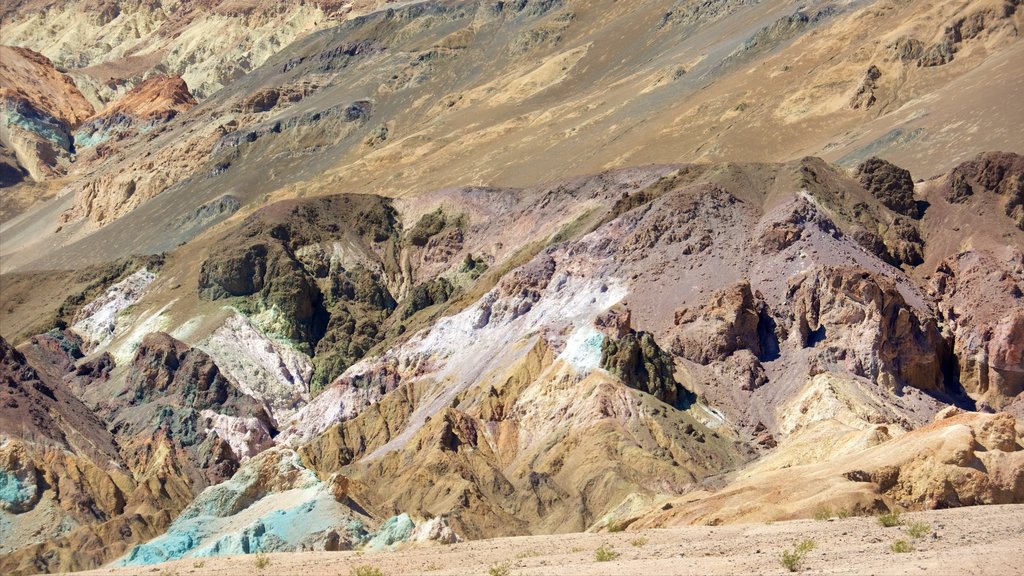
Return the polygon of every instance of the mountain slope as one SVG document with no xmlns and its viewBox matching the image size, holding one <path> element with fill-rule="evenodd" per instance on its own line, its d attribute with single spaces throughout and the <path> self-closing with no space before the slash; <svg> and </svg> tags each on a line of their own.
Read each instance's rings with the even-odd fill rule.
<svg viewBox="0 0 1024 576">
<path fill-rule="evenodd" d="M 1015 122 L 1020 2 L 756 2 L 725 0 L 613 2 L 448 0 L 399 4 L 305 34 L 213 92 L 149 68 L 103 110 L 77 119 L 66 175 L 10 191 L 62 190 L 0 226 L 0 331 L 3 374 L 15 404 L 0 417 L 0 567 L 18 574 L 113 565 L 132 568 L 184 558 L 308 550 L 383 550 L 466 539 L 806 518 L 826 508 L 864 515 L 886 510 L 1021 502 L 1024 404 L 1024 158 Z M 188 37 L 225 18 L 251 23 L 250 32 L 324 5 L 283 8 L 244 2 L 201 6 L 164 21 L 131 50 Z M 112 11 L 76 44 L 91 59 L 102 35 L 167 6 L 153 2 L 144 9 Z M 196 55 L 193 72 L 220 61 Z M 71 491 L 50 479 L 72 477 Z"/>
<path fill-rule="evenodd" d="M 810 515 L 821 504 L 861 511 L 958 503 L 1018 501 L 1021 397 L 1015 378 L 1021 367 L 1012 325 L 998 318 L 1024 317 L 1020 276 L 1022 235 L 1013 216 L 1019 155 L 992 153 L 910 190 L 901 168 L 877 160 L 862 165 L 858 177 L 812 157 L 786 164 L 683 164 L 619 170 L 522 189 L 462 187 L 400 200 L 350 194 L 275 202 L 233 225 L 168 254 L 155 277 L 139 289 L 128 276 L 82 310 L 111 309 L 101 330 L 80 311 L 69 316 L 89 355 L 117 365 L 108 382 L 79 392 L 116 430 L 120 452 L 138 479 L 152 417 L 170 426 L 158 440 L 178 453 L 165 481 L 188 484 L 168 509 L 185 510 L 160 539 L 130 552 L 119 561 L 133 566 L 187 556 L 315 547 L 374 547 L 450 533 L 463 538 L 592 530 L 635 521 L 650 525 L 711 517 L 707 509 L 764 482 L 784 484 L 792 466 L 813 464 L 829 490 L 809 499 L 796 492 L 759 512 L 778 519 Z M 268 415 L 166 413 L 161 400 L 132 392 L 180 379 L 151 372 L 156 341 L 174 341 L 221 375 L 200 382 L 223 381 Z M 973 409 L 1003 408 L 1010 413 L 964 421 L 974 436 L 999 428 L 978 478 L 961 483 L 963 462 L 943 468 L 928 463 L 934 442 L 922 429 L 950 404 Z M 895 452 L 906 458 L 899 476 L 915 480 L 908 497 L 882 478 L 876 465 Z M 263 529 L 276 533 L 281 509 L 308 514 L 309 531 L 252 540 Z M 957 232 L 945 227 L 952 212 L 976 210 L 987 223 Z M 300 483 L 271 484 L 258 470 L 288 461 Z M 207 504 L 250 486 L 261 495 L 225 510 Z M 27 560 L 52 547 L 65 553 L 74 540 L 54 540 L 13 556 Z M 77 566 L 115 558 L 81 551 L 66 560 Z M 974 261 L 996 267 L 996 275 L 978 276 Z M 109 404 L 110 397 L 136 398 L 140 406 Z M 203 488 L 237 469 L 232 483 Z M 667 502 L 678 513 L 651 512 Z M 860 466 L 864 477 L 842 475 Z"/>
<path fill-rule="evenodd" d="M 471 2 L 419 3 L 375 13 L 303 37 L 163 129 L 129 144 L 101 165 L 83 165 L 75 182 L 33 220 L 5 226 L 13 246 L 51 236 L 65 246 L 46 258 L 51 265 L 97 256 L 114 258 L 142 245 L 148 251 L 163 250 L 190 237 L 170 224 L 228 192 L 244 205 L 276 193 L 278 197 L 345 191 L 377 192 L 394 197 L 459 184 L 528 185 L 537 181 L 640 163 L 730 159 L 786 161 L 808 154 L 824 155 L 852 167 L 870 155 L 887 155 L 923 178 L 942 172 L 984 150 L 1013 149 L 1020 143 L 1009 127 L 1021 121 L 1017 107 L 1001 106 L 998 93 L 1012 94 L 1019 75 L 1011 73 L 1022 54 L 1017 40 L 1021 17 L 1015 3 L 935 1 L 915 4 L 818 2 L 798 10 L 786 2 L 715 2 L 713 11 L 685 1 L 675 6 L 653 0 L 643 3 L 522 3 L 494 6 Z M 951 118 L 971 119 L 968 139 L 943 130 Z M 5 267 L 29 266 L 33 256 L 8 251 Z M 134 233 L 143 223 L 163 228 L 148 241 Z M 991 105 L 963 110 L 964 103 L 977 101 L 980 89 Z M 922 55 L 933 48 L 949 55 L 932 62 Z M 943 150 L 942 154 L 909 153 L 924 147 Z M 134 212 L 129 220 L 106 232 L 121 216 Z M 163 166 L 159 179 L 150 174 L 154 165 Z M 943 40 L 946 28 L 957 40 Z"/>
</svg>

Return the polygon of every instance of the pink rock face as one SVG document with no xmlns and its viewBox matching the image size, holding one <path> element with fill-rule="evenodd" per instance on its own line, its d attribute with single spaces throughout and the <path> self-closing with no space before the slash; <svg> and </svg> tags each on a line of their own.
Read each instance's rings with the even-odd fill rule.
<svg viewBox="0 0 1024 576">
<path fill-rule="evenodd" d="M 742 281 L 714 293 L 711 298 L 693 318 L 684 313 L 679 316 L 680 329 L 673 341 L 673 351 L 697 363 L 704 364 L 725 359 L 738 350 L 748 350 L 755 356 L 761 356 L 764 348 L 759 333 L 760 326 L 766 305 L 760 297 L 754 298 L 749 281 Z"/>
<path fill-rule="evenodd" d="M 1007 398 L 1012 398 L 1024 391 L 1024 311 L 1016 310 L 1009 316 L 1000 321 L 993 330 L 991 339 L 988 344 L 988 388 L 994 393 Z"/>
<path fill-rule="evenodd" d="M 933 320 L 921 318 L 907 303 L 891 281 L 857 268 L 822 267 L 791 281 L 788 298 L 794 318 L 793 331 L 806 348 L 819 348 L 815 363 L 822 369 L 838 365 L 857 375 L 866 377 L 894 389 L 901 385 L 908 385 L 922 390 L 940 392 L 945 390 L 942 368 L 946 345 Z"/>
<path fill-rule="evenodd" d="M 954 333 L 954 350 L 958 359 L 961 384 L 974 399 L 994 408 L 1005 407 L 1024 391 L 1024 298 L 1021 291 L 1024 286 L 1024 258 L 1018 253 L 1001 262 L 986 254 L 969 251 L 943 261 L 932 279 L 932 288 L 938 298 L 940 315 Z"/>
</svg>

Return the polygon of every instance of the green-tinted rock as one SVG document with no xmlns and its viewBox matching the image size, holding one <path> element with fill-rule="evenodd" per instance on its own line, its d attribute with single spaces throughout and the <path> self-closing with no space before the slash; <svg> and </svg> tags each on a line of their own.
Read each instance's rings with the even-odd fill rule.
<svg viewBox="0 0 1024 576">
<path fill-rule="evenodd" d="M 644 332 L 631 332 L 619 339 L 605 338 L 601 346 L 601 367 L 617 377 L 629 387 L 654 395 L 666 403 L 679 407 L 688 406 L 692 401 L 688 391 L 674 380 L 674 363 L 671 355 L 660 348 L 651 334 Z"/>
</svg>

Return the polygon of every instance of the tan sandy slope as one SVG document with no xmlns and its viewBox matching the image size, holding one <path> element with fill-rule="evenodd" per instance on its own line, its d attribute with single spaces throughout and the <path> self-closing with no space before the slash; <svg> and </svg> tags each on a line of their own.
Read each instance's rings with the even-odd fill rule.
<svg viewBox="0 0 1024 576">
<path fill-rule="evenodd" d="M 1024 560 L 1024 505 L 1006 505 L 911 513 L 904 516 L 905 523 L 920 522 L 929 525 L 928 535 L 917 540 L 908 535 L 908 526 L 883 528 L 875 517 L 728 525 L 719 527 L 691 526 L 668 529 L 595 534 L 586 533 L 497 539 L 363 555 L 357 552 L 276 554 L 267 556 L 270 565 L 258 570 L 253 555 L 177 562 L 145 568 L 153 573 L 204 576 L 219 576 L 240 574 L 311 575 L 349 575 L 355 566 L 374 566 L 388 576 L 422 574 L 434 576 L 486 575 L 491 567 L 506 564 L 514 575 L 588 575 L 787 574 L 779 560 L 783 551 L 808 538 L 814 541 L 815 547 L 805 558 L 801 571 L 819 574 L 971 574 L 1018 574 Z M 620 554 L 612 561 L 597 563 L 594 552 L 601 546 Z M 82 574 L 139 575 L 139 568 L 90 571 Z M 889 549 L 896 540 L 907 540 L 914 548 L 913 552 L 897 554 Z"/>
</svg>

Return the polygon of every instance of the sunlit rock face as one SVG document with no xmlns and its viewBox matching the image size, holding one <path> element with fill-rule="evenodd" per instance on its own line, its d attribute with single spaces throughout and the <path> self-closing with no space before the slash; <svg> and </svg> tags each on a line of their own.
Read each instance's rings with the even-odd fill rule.
<svg viewBox="0 0 1024 576">
<path fill-rule="evenodd" d="M 0 573 L 25 574 L 123 565 L 132 570 L 175 559 L 310 550 L 388 551 L 490 537 L 808 518 L 821 506 L 856 514 L 1021 501 L 1020 419 L 1024 414 L 1024 269 L 1018 107 L 1021 9 L 1013 2 L 812 2 L 799 8 L 775 1 L 262 2 L 33 2 L 5 7 L 0 28 L 0 186 Z"/>
</svg>

